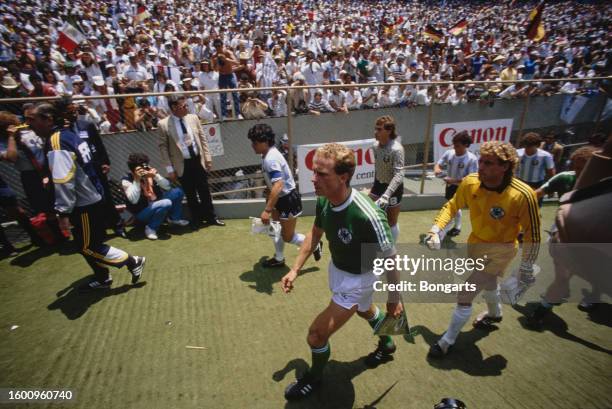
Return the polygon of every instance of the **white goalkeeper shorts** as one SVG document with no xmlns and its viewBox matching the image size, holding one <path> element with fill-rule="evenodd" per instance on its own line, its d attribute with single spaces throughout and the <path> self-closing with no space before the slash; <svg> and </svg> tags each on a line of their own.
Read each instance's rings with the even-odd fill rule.
<svg viewBox="0 0 612 409">
<path fill-rule="evenodd" d="M 360 274 L 352 274 L 338 268 L 330 261 L 329 268 L 329 287 L 332 293 L 332 301 L 336 304 L 346 309 L 352 309 L 356 304 L 358 311 L 363 312 L 368 310 L 372 303 L 374 290 L 373 285 L 378 279 L 372 272 Z"/>
</svg>

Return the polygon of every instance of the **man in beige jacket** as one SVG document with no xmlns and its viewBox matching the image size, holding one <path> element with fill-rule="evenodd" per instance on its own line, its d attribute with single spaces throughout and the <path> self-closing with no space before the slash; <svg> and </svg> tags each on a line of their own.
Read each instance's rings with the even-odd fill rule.
<svg viewBox="0 0 612 409">
<path fill-rule="evenodd" d="M 174 182 L 178 179 L 183 187 L 192 216 L 191 226 L 196 231 L 203 219 L 210 225 L 225 226 L 224 222 L 216 217 L 208 184 L 208 173 L 212 168 L 212 159 L 205 134 L 197 116 L 188 113 L 185 97 L 174 97 L 169 99 L 169 107 L 172 114 L 159 122 L 160 135 L 159 140 L 159 145 L 162 161 L 166 167 L 169 179 Z"/>
</svg>

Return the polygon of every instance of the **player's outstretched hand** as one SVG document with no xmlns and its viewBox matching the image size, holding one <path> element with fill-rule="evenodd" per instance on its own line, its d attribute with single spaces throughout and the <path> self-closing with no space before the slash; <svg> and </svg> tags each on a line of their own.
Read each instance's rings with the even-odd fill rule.
<svg viewBox="0 0 612 409">
<path fill-rule="evenodd" d="M 293 288 L 293 284 L 297 277 L 297 272 L 293 270 L 290 270 L 281 280 L 281 285 L 282 289 L 285 293 L 289 293 Z"/>
<path fill-rule="evenodd" d="M 398 318 L 402 312 L 403 310 L 403 306 L 401 302 L 388 302 L 387 305 L 387 314 L 388 314 L 394 318 Z"/>
</svg>

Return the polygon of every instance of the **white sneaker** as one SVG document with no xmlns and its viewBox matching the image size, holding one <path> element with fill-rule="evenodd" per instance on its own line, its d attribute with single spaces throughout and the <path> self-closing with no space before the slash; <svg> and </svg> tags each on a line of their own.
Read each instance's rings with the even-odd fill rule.
<svg viewBox="0 0 612 409">
<path fill-rule="evenodd" d="M 168 222 L 170 225 L 179 226 L 183 227 L 188 225 L 189 223 L 189 221 L 182 219 L 176 220 L 168 219 Z"/>
<path fill-rule="evenodd" d="M 144 232 L 147 239 L 153 240 L 157 240 L 158 238 L 156 231 L 147 226 L 145 226 L 145 228 Z"/>
</svg>

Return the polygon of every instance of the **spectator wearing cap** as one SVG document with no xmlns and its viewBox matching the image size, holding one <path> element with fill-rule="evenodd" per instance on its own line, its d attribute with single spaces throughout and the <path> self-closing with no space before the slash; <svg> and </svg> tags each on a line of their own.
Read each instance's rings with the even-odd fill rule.
<svg viewBox="0 0 612 409">
<path fill-rule="evenodd" d="M 268 106 L 271 111 L 271 116 L 276 117 L 280 117 L 287 116 L 287 111 L 286 92 L 283 90 L 274 90 L 271 96 L 267 102 Z"/>
<path fill-rule="evenodd" d="M 138 62 L 136 54 L 131 51 L 128 55 L 129 61 L 129 65 L 124 69 L 123 74 L 124 77 L 131 81 L 143 81 L 147 79 L 147 69 Z"/>
<path fill-rule="evenodd" d="M 101 119 L 101 127 L 104 133 L 120 131 L 123 127 L 121 121 L 120 108 L 116 98 L 105 98 L 103 99 L 94 99 L 89 101 L 90 105 L 96 110 Z M 109 95 L 114 95 L 114 91 L 112 87 L 109 87 L 101 76 L 97 76 L 93 78 L 94 84 L 93 83 L 94 89 L 91 94 L 92 96 Z"/>
<path fill-rule="evenodd" d="M 239 54 L 239 64 L 234 70 L 235 75 L 238 79 L 242 80 L 243 76 L 246 75 L 248 81 L 251 85 L 255 85 L 256 81 L 256 75 L 254 67 L 248 63 L 252 56 L 248 52 L 244 51 Z M 241 88 L 241 86 L 238 87 Z"/>
</svg>

